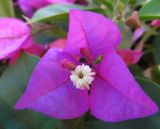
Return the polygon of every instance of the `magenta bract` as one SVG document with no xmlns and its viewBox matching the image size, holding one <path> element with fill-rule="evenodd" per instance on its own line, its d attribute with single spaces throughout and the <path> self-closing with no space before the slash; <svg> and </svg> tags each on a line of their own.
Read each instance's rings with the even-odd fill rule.
<svg viewBox="0 0 160 129">
<path fill-rule="evenodd" d="M 10 64 L 13 64 L 15 61 L 20 55 L 21 50 L 22 50 L 28 53 L 36 55 L 41 56 L 41 55 L 45 50 L 44 46 L 36 44 L 33 43 L 31 28 L 24 22 L 18 19 L 14 18 L 0 18 L 0 60 L 10 59 Z"/>
<path fill-rule="evenodd" d="M 144 27 L 140 27 L 136 29 L 133 34 L 132 41 L 134 43 L 143 35 L 145 31 L 146 31 Z"/>
<path fill-rule="evenodd" d="M 152 21 L 151 24 L 153 27 L 160 27 L 160 19 L 156 19 Z"/>
<path fill-rule="evenodd" d="M 156 104 L 145 94 L 139 85 L 129 71 L 126 65 L 121 58 L 115 51 L 115 47 L 120 44 L 121 40 L 121 34 L 116 24 L 111 20 L 99 14 L 94 13 L 86 11 L 75 10 L 71 10 L 69 14 L 70 16 L 70 21 L 69 30 L 67 42 L 63 51 L 62 49 L 51 48 L 40 61 L 36 67 L 32 75 L 27 88 L 24 94 L 16 104 L 16 109 L 29 109 L 40 112 L 54 118 L 65 119 L 70 119 L 81 116 L 88 111 L 94 116 L 99 119 L 110 122 L 114 122 L 131 119 L 143 117 L 151 115 L 157 112 L 158 108 Z M 78 65 L 76 66 L 83 64 L 90 65 L 92 69 L 95 73 L 94 80 L 90 86 L 91 90 L 89 95 L 88 90 L 81 90 L 76 88 L 73 83 L 70 79 L 71 71 L 62 66 L 62 60 L 67 60 L 73 64 Z M 98 63 L 94 63 L 98 56 L 102 56 L 102 61 L 101 59 Z M 87 60 L 80 60 L 85 58 Z"/>
<path fill-rule="evenodd" d="M 62 39 L 59 39 L 49 44 L 49 48 L 59 48 L 64 49 L 65 48 L 66 40 L 65 38 L 60 38 Z"/>
<path fill-rule="evenodd" d="M 135 64 L 139 62 L 143 54 L 144 53 L 140 50 L 123 49 L 117 48 L 116 51 L 121 57 L 123 60 L 127 65 L 131 65 Z M 59 48 L 64 49 L 66 44 L 66 39 L 62 39 L 64 38 L 60 39 L 59 39 L 51 43 L 50 43 L 48 47 L 51 48 Z"/>
<path fill-rule="evenodd" d="M 31 32 L 31 31 L 28 25 L 27 25 L 23 22 L 17 19 L 13 18 L 0 18 L 0 59 L 4 59 L 9 58 L 17 51 L 22 48 L 27 48 L 33 45 L 31 38 L 30 40 Z"/>
<path fill-rule="evenodd" d="M 117 52 L 122 58 L 127 65 L 130 65 L 138 63 L 138 62 L 141 58 L 143 54 L 141 51 L 142 50 L 138 50 L 124 49 L 117 49 Z"/>
</svg>

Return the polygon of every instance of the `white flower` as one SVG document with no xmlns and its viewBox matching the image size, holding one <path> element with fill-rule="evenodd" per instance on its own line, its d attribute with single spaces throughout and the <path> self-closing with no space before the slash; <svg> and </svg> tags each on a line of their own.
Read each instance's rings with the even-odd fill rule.
<svg viewBox="0 0 160 129">
<path fill-rule="evenodd" d="M 92 82 L 94 79 L 93 75 L 95 75 L 95 72 L 92 72 L 92 69 L 87 65 L 81 64 L 83 65 L 78 65 L 73 72 L 72 70 L 71 73 L 70 78 L 74 85 L 77 89 L 85 89 L 90 90 L 90 86 L 89 86 Z"/>
</svg>

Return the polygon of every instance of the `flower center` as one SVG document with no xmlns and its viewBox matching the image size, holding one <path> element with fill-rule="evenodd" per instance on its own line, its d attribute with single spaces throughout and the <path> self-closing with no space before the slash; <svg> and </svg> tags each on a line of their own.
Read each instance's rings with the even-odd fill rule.
<svg viewBox="0 0 160 129">
<path fill-rule="evenodd" d="M 83 74 L 81 72 L 79 75 L 79 78 L 83 79 L 81 78 L 83 78 Z"/>
<path fill-rule="evenodd" d="M 90 90 L 90 86 L 89 86 L 92 82 L 94 79 L 93 75 L 95 75 L 95 71 L 94 73 L 91 68 L 87 65 L 81 64 L 83 65 L 78 65 L 73 72 L 72 70 L 71 73 L 70 78 L 74 85 L 77 89 L 83 89 L 83 90 L 85 89 Z"/>
</svg>

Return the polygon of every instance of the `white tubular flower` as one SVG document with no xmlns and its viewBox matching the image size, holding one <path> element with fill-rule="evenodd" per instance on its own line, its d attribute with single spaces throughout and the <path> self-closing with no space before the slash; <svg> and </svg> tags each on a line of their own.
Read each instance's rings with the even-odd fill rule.
<svg viewBox="0 0 160 129">
<path fill-rule="evenodd" d="M 79 89 L 86 90 L 84 89 L 90 90 L 90 86 L 89 86 L 92 82 L 94 79 L 93 75 L 95 75 L 95 72 L 92 72 L 92 69 L 87 65 L 81 64 L 83 65 L 78 65 L 73 72 L 72 70 L 71 73 L 70 78 L 76 88 Z"/>
</svg>

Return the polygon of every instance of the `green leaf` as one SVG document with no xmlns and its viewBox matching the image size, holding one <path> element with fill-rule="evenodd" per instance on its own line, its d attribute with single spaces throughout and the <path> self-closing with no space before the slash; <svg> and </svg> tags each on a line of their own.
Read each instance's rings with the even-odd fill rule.
<svg viewBox="0 0 160 129">
<path fill-rule="evenodd" d="M 38 33 L 34 35 L 34 40 L 36 43 L 40 43 L 45 44 L 51 43 L 55 40 L 61 38 L 66 38 L 67 36 L 67 32 L 62 28 L 58 26 L 53 27 L 55 28 L 45 30 L 45 31 L 39 33 L 38 31 Z"/>
<path fill-rule="evenodd" d="M 26 129 L 23 125 L 12 116 L 12 112 L 11 114 L 8 110 L 4 109 L 1 109 L 3 108 L 1 106 L 0 113 L 0 129 L 2 125 L 3 128 L 1 129 L 12 129 L 10 128 L 15 129 Z"/>
<path fill-rule="evenodd" d="M 4 72 L 0 78 L 0 89 L 4 89 L 2 90 L 0 90 L 0 99 L 4 101 L 10 106 L 14 107 L 14 105 L 17 99 L 21 96 L 24 89 L 27 84 L 32 72 L 32 71 L 39 59 L 37 57 L 31 56 L 24 54 L 22 54 L 21 58 L 18 59 L 14 64 L 9 66 Z"/>
<path fill-rule="evenodd" d="M 160 100 L 159 102 L 160 98 L 160 85 L 159 85 L 156 83 L 150 80 L 140 77 L 136 77 L 136 79 L 146 93 L 160 106 Z"/>
<path fill-rule="evenodd" d="M 14 13 L 13 2 L 12 0 L 1 0 L 0 3 L 0 17 L 14 17 Z"/>
<path fill-rule="evenodd" d="M 147 0 L 129 0 L 129 3 L 135 6 L 139 6 L 145 3 Z"/>
<path fill-rule="evenodd" d="M 145 72 L 144 72 L 146 77 L 149 78 L 155 82 L 159 84 L 160 84 L 160 65 L 158 66 L 159 65 L 151 67 L 150 67 L 145 70 Z"/>
<path fill-rule="evenodd" d="M 158 66 L 156 66 L 152 68 L 152 80 L 160 84 L 160 65 Z"/>
<path fill-rule="evenodd" d="M 160 113 L 158 113 L 154 115 L 149 117 L 139 119 L 131 120 L 126 121 L 117 123 L 110 123 L 104 122 L 94 119 L 93 118 L 87 121 L 86 124 L 88 128 L 89 129 L 159 129 L 160 127 L 160 123 L 157 121 L 160 121 Z M 144 78 L 138 77 L 136 77 L 136 79 L 142 87 L 147 94 L 160 106 L 160 86 L 157 84 L 151 81 Z"/>
<path fill-rule="evenodd" d="M 7 67 L 7 66 L 4 62 L 4 64 L 0 62 L 0 77 L 2 75 L 4 71 Z"/>
<path fill-rule="evenodd" d="M 128 49 L 126 48 L 131 48 L 132 44 L 133 46 L 132 41 L 132 34 L 131 30 L 127 27 L 126 26 L 124 22 L 122 21 L 121 20 L 118 24 L 119 27 L 123 36 L 122 35 L 123 38 L 121 44 L 120 43 L 119 48 L 123 48 Z"/>
<path fill-rule="evenodd" d="M 96 4 L 101 5 L 103 5 L 107 7 L 111 10 L 113 10 L 114 6 L 113 5 L 113 0 L 93 0 Z"/>
<path fill-rule="evenodd" d="M 160 39 L 160 32 L 159 30 L 158 35 L 156 35 L 155 40 L 154 38 L 153 43 L 151 47 L 152 47 L 153 53 L 152 51 L 154 59 L 156 64 L 160 64 L 160 55 L 159 57 L 160 53 L 160 41 L 159 43 Z"/>
<path fill-rule="evenodd" d="M 0 125 L 1 124 L 7 129 L 13 128 L 14 129 L 24 129 L 24 125 L 19 123 L 21 123 L 22 122 L 15 120 L 17 119 L 16 116 L 14 108 L 14 106 L 19 97 L 22 95 L 24 89 L 27 84 L 32 71 L 38 61 L 38 58 L 23 54 L 14 64 L 9 66 L 4 72 L 0 78 L 0 106 L 2 111 L 0 115 L 0 119 L 3 119 L 0 121 Z"/>
<path fill-rule="evenodd" d="M 39 10 L 34 14 L 32 18 L 29 22 L 29 23 L 40 22 L 45 22 L 43 21 L 48 22 L 46 21 L 51 22 L 52 22 L 55 21 L 53 22 L 59 21 L 68 20 L 68 11 L 71 9 L 76 9 L 89 10 L 100 11 L 100 9 L 95 9 L 89 8 L 91 7 L 77 5 L 67 4 L 66 5 L 54 4 L 55 5 L 50 5 Z"/>
<path fill-rule="evenodd" d="M 139 12 L 139 15 L 140 19 L 145 20 L 159 19 L 160 17 L 160 0 L 150 0 L 150 1 L 145 3 L 142 7 Z"/>
<path fill-rule="evenodd" d="M 143 74 L 143 70 L 139 65 L 135 64 L 130 66 L 129 66 L 131 73 L 135 76 L 141 76 L 142 78 Z"/>
</svg>

